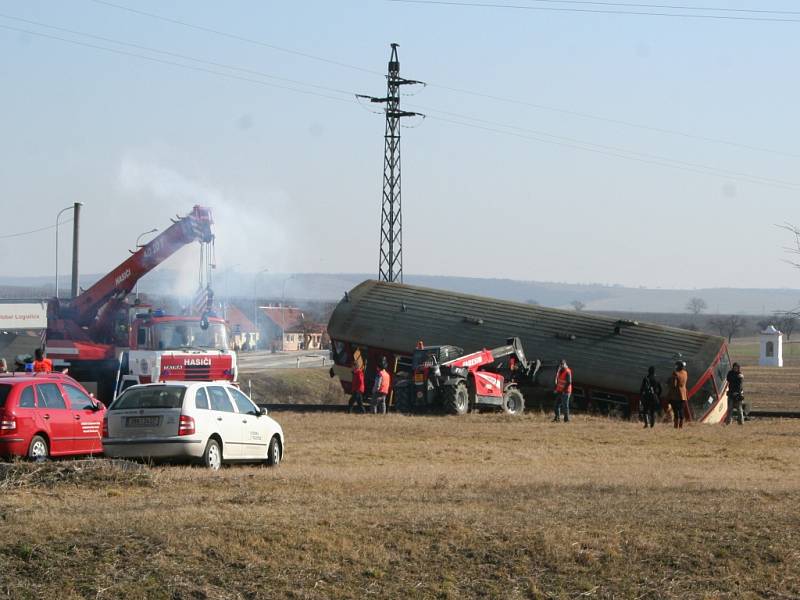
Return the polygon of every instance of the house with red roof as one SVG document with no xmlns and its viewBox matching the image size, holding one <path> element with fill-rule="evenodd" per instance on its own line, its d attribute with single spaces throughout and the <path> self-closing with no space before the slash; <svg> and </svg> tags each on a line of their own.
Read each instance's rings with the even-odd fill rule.
<svg viewBox="0 0 800 600">
<path fill-rule="evenodd" d="M 322 349 L 325 327 L 306 318 L 304 314 L 298 307 L 278 306 L 261 306 L 258 311 L 259 327 L 263 344 L 270 349 L 287 351 L 310 350 Z"/>
<path fill-rule="evenodd" d="M 230 330 L 231 338 L 229 342 L 233 349 L 239 351 L 255 350 L 258 344 L 260 336 L 257 326 L 235 305 L 229 304 L 224 309 L 225 318 L 228 324 Z"/>
</svg>

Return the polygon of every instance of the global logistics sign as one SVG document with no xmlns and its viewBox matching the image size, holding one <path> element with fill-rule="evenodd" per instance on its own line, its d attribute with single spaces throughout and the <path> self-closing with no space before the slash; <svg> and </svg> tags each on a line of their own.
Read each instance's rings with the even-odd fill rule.
<svg viewBox="0 0 800 600">
<path fill-rule="evenodd" d="M 27 303 L 0 303 L 0 330 L 18 329 L 45 329 L 47 326 L 47 302 L 29 302 Z"/>
</svg>

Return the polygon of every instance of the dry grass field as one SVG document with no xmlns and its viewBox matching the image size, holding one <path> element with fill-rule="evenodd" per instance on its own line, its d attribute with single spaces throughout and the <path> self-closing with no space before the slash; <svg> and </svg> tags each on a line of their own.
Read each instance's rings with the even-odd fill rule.
<svg viewBox="0 0 800 600">
<path fill-rule="evenodd" d="M 570 424 L 555 424 L 537 413 L 514 419 L 497 414 L 456 417 L 349 416 L 342 414 L 279 414 L 287 436 L 287 454 L 280 468 L 234 466 L 213 474 L 193 467 L 160 466 L 131 478 L 110 470 L 58 478 L 30 474 L 38 465 L 11 466 L 29 473 L 0 479 L 0 598 L 162 598 L 166 599 L 337 598 L 800 598 L 800 420 L 764 420 L 739 427 L 691 426 L 679 432 L 663 425 L 643 432 L 637 424 L 579 416 Z"/>
<path fill-rule="evenodd" d="M 347 403 L 348 396 L 344 394 L 338 378 L 332 379 L 329 375 L 329 368 L 278 368 L 266 369 L 256 373 L 248 373 L 241 376 L 240 383 L 245 391 L 253 391 L 251 395 L 255 401 L 262 404 L 279 403 L 298 404 L 328 404 Z"/>
</svg>

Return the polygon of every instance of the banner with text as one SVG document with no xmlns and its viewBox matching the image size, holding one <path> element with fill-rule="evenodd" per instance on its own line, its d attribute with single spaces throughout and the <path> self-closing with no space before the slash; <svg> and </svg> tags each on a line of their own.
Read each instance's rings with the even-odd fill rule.
<svg viewBox="0 0 800 600">
<path fill-rule="evenodd" d="M 28 303 L 0 303 L 0 330 L 19 329 L 45 329 L 47 326 L 47 302 L 30 302 Z"/>
</svg>

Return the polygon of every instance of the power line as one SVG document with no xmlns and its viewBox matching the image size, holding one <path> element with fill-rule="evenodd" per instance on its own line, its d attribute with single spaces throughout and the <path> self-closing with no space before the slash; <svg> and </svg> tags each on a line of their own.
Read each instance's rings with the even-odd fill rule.
<svg viewBox="0 0 800 600">
<path fill-rule="evenodd" d="M 198 63 L 256 75 L 267 78 L 305 86 L 346 95 L 352 95 L 351 91 L 301 81 L 274 75 L 257 70 L 202 59 L 178 53 L 158 49 L 146 46 L 66 28 L 0 13 L 0 17 L 58 31 L 124 46 Z"/>
<path fill-rule="evenodd" d="M 798 184 L 748 174 L 695 164 L 594 143 L 523 128 L 518 126 L 495 123 L 481 119 L 431 108 L 427 110 L 484 124 L 478 125 L 437 117 L 439 121 L 510 135 L 544 143 L 560 145 L 615 157 L 691 171 L 708 175 L 723 176 L 731 176 L 766 185 L 788 189 L 797 189 Z M 349 103 L 347 99 L 307 90 L 304 90 L 220 71 L 157 58 L 121 50 L 15 27 L 0 25 L 0 28 L 19 32 L 89 48 L 199 72 L 206 73 L 257 84 Z M 515 133 L 496 129 L 487 125 L 516 129 L 525 133 Z M 187 59 L 203 62 L 209 62 L 187 56 Z M 550 137 L 555 139 L 544 139 L 535 135 Z M 339 93 L 353 94 L 336 90 Z M 301 85 L 315 85 L 305 83 Z"/>
<path fill-rule="evenodd" d="M 768 17 L 733 15 L 659 12 L 583 8 L 561 7 L 527 6 L 499 3 L 444 0 L 386 0 L 392 2 L 409 4 L 430 5 L 508 9 L 568 13 L 602 14 L 619 15 L 702 19 L 737 21 L 766 22 L 800 22 L 800 19 L 795 19 L 776 17 Z"/>
<path fill-rule="evenodd" d="M 535 103 L 524 100 L 479 92 L 432 83 L 428 83 L 428 87 L 437 88 L 491 100 L 533 108 L 612 124 L 690 139 L 745 149 L 748 150 L 794 158 L 800 158 L 800 154 L 793 153 L 717 138 L 699 135 L 677 130 L 647 125 L 630 121 L 597 115 Z"/>
<path fill-rule="evenodd" d="M 492 127 L 440 117 L 433 115 L 428 115 L 429 119 L 490 132 L 542 143 L 557 145 L 632 161 L 688 172 L 705 175 L 712 175 L 720 177 L 719 173 L 710 172 L 700 167 L 696 168 L 687 167 L 669 163 L 626 155 L 609 151 L 551 140 L 512 131 L 507 131 Z M 798 184 L 785 185 L 778 183 L 769 183 L 759 180 L 749 180 L 753 183 L 794 191 L 799 190 L 800 186 L 794 187 Z"/>
<path fill-rule="evenodd" d="M 28 235 L 48 230 L 54 229 L 58 226 L 71 222 L 74 219 L 70 218 L 60 222 L 56 226 L 56 224 L 32 230 L 10 234 L 0 235 L 0 239 L 5 239 L 25 236 Z"/>
<path fill-rule="evenodd" d="M 677 5 L 649 4 L 580 0 L 517 0 L 521 2 L 535 3 L 587 5 L 607 6 L 627 8 L 648 8 L 678 10 L 686 10 L 741 13 L 769 14 L 788 15 L 800 15 L 800 11 L 792 11 L 769 9 L 759 9 L 699 6 Z"/>
<path fill-rule="evenodd" d="M 177 67 L 199 72 L 212 74 L 228 78 L 304 94 L 350 103 L 347 99 L 311 91 L 278 84 L 215 70 L 157 58 L 140 54 L 79 41 L 25 29 L 0 24 L 0 28 L 63 42 L 75 45 L 99 50 L 120 55 L 132 57 L 148 61 Z M 195 59 L 201 62 L 201 59 Z M 352 93 L 347 91 L 348 95 Z"/>
<path fill-rule="evenodd" d="M 273 44 L 204 26 L 195 24 L 153 13 L 103 0 L 89 0 L 92 2 L 147 17 L 216 35 L 261 46 L 282 52 L 295 55 L 345 68 L 381 76 L 384 76 L 381 72 L 307 53 Z"/>
<path fill-rule="evenodd" d="M 496 128 L 510 129 L 527 135 L 532 140 L 610 155 L 617 157 L 651 161 L 652 164 L 668 164 L 673 167 L 687 167 L 696 172 L 701 172 L 718 176 L 728 176 L 786 189 L 800 189 L 800 183 L 781 180 L 715 167 L 627 149 L 554 134 L 538 130 L 534 130 L 510 124 L 501 123 L 424 106 L 416 106 L 430 113 L 437 113 L 465 121 L 469 121 L 481 124 L 482 128 L 499 133 L 509 133 Z M 468 126 L 467 122 L 458 124 Z M 428 115 L 433 119 L 438 117 Z"/>
<path fill-rule="evenodd" d="M 559 113 L 652 132 L 676 136 L 701 141 L 794 158 L 800 158 L 798 154 L 722 139 L 661 127 L 652 126 L 614 118 L 540 104 L 518 99 L 429 82 L 427 85 L 452 92 Z M 91 2 L 189 28 L 245 42 L 318 61 L 327 63 L 350 69 L 383 76 L 381 72 L 355 65 L 276 45 L 176 19 L 103 0 L 90 0 Z M 531 1 L 566 2 L 568 0 L 529 0 Z"/>
</svg>

